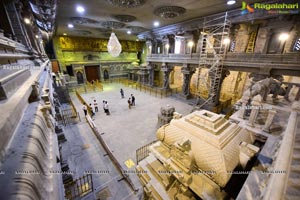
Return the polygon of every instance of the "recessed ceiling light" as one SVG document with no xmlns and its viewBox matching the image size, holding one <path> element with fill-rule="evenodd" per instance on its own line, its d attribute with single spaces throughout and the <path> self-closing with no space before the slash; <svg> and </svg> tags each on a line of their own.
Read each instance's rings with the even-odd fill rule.
<svg viewBox="0 0 300 200">
<path fill-rule="evenodd" d="M 77 6 L 76 9 L 77 12 L 81 13 L 85 12 L 85 11 L 84 7 L 80 6 Z"/>
<path fill-rule="evenodd" d="M 131 34 L 131 31 L 129 30 L 128 29 L 127 34 Z"/>
<path fill-rule="evenodd" d="M 31 21 L 29 20 L 31 19 L 25 18 L 24 17 L 24 21 L 26 24 L 30 24 Z"/>
<path fill-rule="evenodd" d="M 232 5 L 236 3 L 236 1 L 234 0 L 228 0 L 227 3 L 227 5 Z"/>
<path fill-rule="evenodd" d="M 68 28 L 73 28 L 75 26 L 72 24 L 68 24 Z"/>
<path fill-rule="evenodd" d="M 157 21 L 156 21 L 152 24 L 156 27 L 160 26 L 159 25 L 159 22 Z"/>
<path fill-rule="evenodd" d="M 66 34 L 68 33 L 63 33 L 64 36 L 68 35 Z"/>
</svg>

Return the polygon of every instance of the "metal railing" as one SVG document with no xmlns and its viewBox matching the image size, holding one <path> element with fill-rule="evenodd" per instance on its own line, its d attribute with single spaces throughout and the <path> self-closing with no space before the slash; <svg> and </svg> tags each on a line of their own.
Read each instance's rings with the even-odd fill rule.
<svg viewBox="0 0 300 200">
<path fill-rule="evenodd" d="M 163 89 L 161 88 L 148 86 L 144 84 L 140 83 L 136 81 L 129 80 L 124 78 L 115 78 L 107 80 L 106 80 L 102 83 L 107 83 L 105 84 L 112 83 L 116 83 L 123 84 L 124 86 L 132 88 L 137 90 L 143 92 L 147 93 L 153 96 L 162 98 L 170 96 L 174 94 L 177 94 L 180 90 L 180 88 L 179 87 L 167 89 Z"/>
<path fill-rule="evenodd" d="M 141 147 L 136 150 L 136 158 L 137 164 L 142 160 L 147 157 L 148 157 L 150 152 L 149 150 L 149 146 L 150 146 L 156 142 L 158 141 L 156 140 L 154 141 L 152 141 L 152 142 Z"/>
<path fill-rule="evenodd" d="M 79 197 L 82 197 L 92 192 L 93 190 L 93 186 L 92 175 L 90 174 L 88 174 L 81 177 L 64 185 L 65 189 L 65 198 L 69 200 L 71 200 L 75 199 Z"/>
</svg>

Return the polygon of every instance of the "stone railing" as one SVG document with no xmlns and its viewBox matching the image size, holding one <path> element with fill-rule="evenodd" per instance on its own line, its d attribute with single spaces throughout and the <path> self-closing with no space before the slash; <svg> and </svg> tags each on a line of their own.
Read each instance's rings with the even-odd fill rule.
<svg viewBox="0 0 300 200">
<path fill-rule="evenodd" d="M 266 67 L 270 69 L 275 69 L 280 71 L 279 74 L 286 75 L 300 75 L 300 54 L 298 53 L 271 54 L 249 53 L 228 53 L 223 61 L 224 66 L 226 66 L 229 70 L 253 72 L 254 69 L 257 68 Z M 181 65 L 186 64 L 190 64 L 197 65 L 202 64 L 200 58 L 200 53 L 194 53 L 192 54 L 151 54 L 147 56 L 146 60 L 151 63 L 152 62 L 156 62 L 176 64 Z M 207 60 L 208 62 L 210 58 L 208 54 Z"/>
</svg>

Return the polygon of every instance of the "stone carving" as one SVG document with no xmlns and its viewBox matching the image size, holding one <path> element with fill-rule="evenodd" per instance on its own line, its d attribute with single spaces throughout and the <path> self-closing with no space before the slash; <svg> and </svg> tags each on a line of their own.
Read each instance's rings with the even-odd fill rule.
<svg viewBox="0 0 300 200">
<path fill-rule="evenodd" d="M 253 85 L 247 90 L 244 93 L 244 95 L 248 95 L 251 99 L 252 98 L 257 95 L 261 95 L 263 101 L 266 101 L 268 95 L 270 91 L 270 88 L 272 84 L 280 84 L 280 82 L 275 79 L 271 78 L 267 78 L 257 82 Z"/>
<path fill-rule="evenodd" d="M 197 111 L 178 119 L 171 120 L 170 123 L 159 128 L 156 135 L 159 141 L 149 146 L 150 155 L 138 163 L 137 170 L 144 171 L 148 171 L 148 174 L 140 173 L 138 175 L 141 180 L 145 191 L 148 191 L 145 196 L 155 199 L 226 199 L 226 191 L 220 189 L 231 185 L 229 181 L 233 173 L 237 166 L 241 166 L 246 167 L 250 159 L 258 152 L 259 148 L 251 144 L 255 141 L 255 135 L 250 131 L 241 127 L 237 124 L 231 122 L 227 120 L 222 116 L 206 110 Z M 155 185 L 161 184 L 166 186 L 158 189 Z M 180 193 L 176 191 L 184 191 L 184 193 Z M 180 185 L 176 184 L 178 182 L 182 183 Z"/>
<path fill-rule="evenodd" d="M 32 91 L 28 101 L 29 101 L 29 103 L 36 101 L 40 100 L 39 99 L 39 82 L 35 81 L 35 82 L 32 86 Z"/>
<path fill-rule="evenodd" d="M 170 122 L 173 118 L 173 113 L 175 112 L 175 108 L 170 106 L 170 105 L 165 106 L 167 107 L 161 107 L 160 112 L 160 114 L 158 116 L 158 126 L 160 127 Z"/>
</svg>

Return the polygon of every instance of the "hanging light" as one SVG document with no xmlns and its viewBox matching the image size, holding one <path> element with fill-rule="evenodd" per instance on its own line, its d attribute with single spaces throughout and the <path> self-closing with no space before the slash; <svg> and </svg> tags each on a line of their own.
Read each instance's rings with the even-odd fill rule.
<svg viewBox="0 0 300 200">
<path fill-rule="evenodd" d="M 107 47 L 109 54 L 113 57 L 117 57 L 121 53 L 122 49 L 121 45 L 118 39 L 115 34 L 115 33 L 112 32 L 108 43 Z"/>
</svg>

